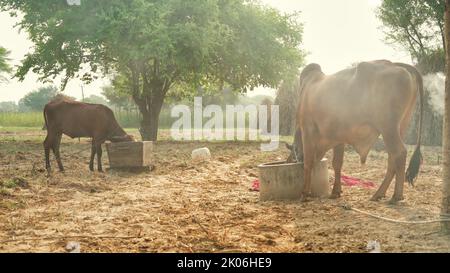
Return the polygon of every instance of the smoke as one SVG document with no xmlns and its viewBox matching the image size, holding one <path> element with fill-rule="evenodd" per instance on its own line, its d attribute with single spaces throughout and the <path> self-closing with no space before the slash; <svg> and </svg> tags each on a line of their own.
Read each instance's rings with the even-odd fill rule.
<svg viewBox="0 0 450 273">
<path fill-rule="evenodd" d="M 434 111 L 437 115 L 443 116 L 445 108 L 444 104 L 445 96 L 444 97 L 445 91 L 445 77 L 443 73 L 437 73 L 435 74 L 429 74 L 424 77 L 424 88 L 428 91 L 429 95 L 428 100 Z"/>
</svg>

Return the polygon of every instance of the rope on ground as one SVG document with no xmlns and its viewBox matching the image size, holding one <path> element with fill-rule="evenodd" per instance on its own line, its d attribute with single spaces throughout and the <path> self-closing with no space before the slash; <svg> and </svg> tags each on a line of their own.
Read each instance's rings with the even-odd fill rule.
<svg viewBox="0 0 450 273">
<path fill-rule="evenodd" d="M 428 224 L 435 223 L 450 222 L 450 215 L 442 215 L 440 216 L 444 218 L 438 219 L 419 221 L 409 221 L 392 219 L 378 215 L 370 213 L 371 212 L 362 211 L 347 204 L 342 206 L 345 210 L 349 210 L 375 218 L 381 220 L 394 223 L 405 224 Z"/>
<path fill-rule="evenodd" d="M 68 236 L 60 235 L 62 236 L 41 237 L 31 238 L 15 239 L 11 239 L 0 241 L 1 244 L 15 242 L 35 241 L 44 240 L 53 240 L 74 239 L 146 239 L 146 237 L 132 236 L 108 236 L 86 235 L 66 235 Z"/>
</svg>

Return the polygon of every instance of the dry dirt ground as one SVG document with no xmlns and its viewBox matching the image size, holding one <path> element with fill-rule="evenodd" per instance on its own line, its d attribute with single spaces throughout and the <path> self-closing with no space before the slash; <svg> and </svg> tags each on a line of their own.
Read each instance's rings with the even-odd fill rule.
<svg viewBox="0 0 450 273">
<path fill-rule="evenodd" d="M 161 141 L 156 144 L 154 160 L 156 167 L 152 172 L 134 173 L 111 171 L 104 173 L 92 173 L 88 171 L 89 141 L 63 138 L 62 155 L 66 170 L 64 174 L 54 172 L 50 178 L 46 177 L 43 166 L 42 131 L 16 133 L 0 132 L 0 252 L 65 252 L 65 245 L 71 241 L 80 242 L 82 252 L 366 252 L 368 241 L 379 241 L 382 252 L 450 252 L 450 237 L 440 234 L 440 223 L 424 224 L 402 224 L 383 221 L 343 208 L 344 204 L 378 215 L 399 220 L 418 221 L 439 218 L 442 179 L 438 148 L 426 148 L 424 165 L 415 187 L 405 186 L 405 200 L 396 206 L 388 205 L 388 199 L 378 202 L 368 201 L 375 190 L 358 187 L 345 187 L 341 200 L 315 199 L 308 203 L 292 202 L 259 202 L 258 193 L 248 190 L 258 175 L 258 164 L 286 158 L 288 152 L 284 147 L 273 153 L 261 153 L 259 143 L 188 143 Z M 344 174 L 380 183 L 384 176 L 387 155 L 383 152 L 372 152 L 366 167 L 361 167 L 355 153 L 349 150 L 346 154 Z M 214 157 L 211 162 L 198 165 L 190 162 L 190 152 L 195 148 L 209 146 Z M 106 151 L 102 162 L 108 168 Z"/>
</svg>

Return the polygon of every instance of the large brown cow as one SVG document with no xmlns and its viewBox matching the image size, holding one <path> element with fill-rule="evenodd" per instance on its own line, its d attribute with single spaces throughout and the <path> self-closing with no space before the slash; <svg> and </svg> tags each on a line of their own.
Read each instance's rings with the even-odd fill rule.
<svg viewBox="0 0 450 273">
<path fill-rule="evenodd" d="M 51 169 L 49 157 L 50 149 L 52 149 L 57 161 L 58 165 L 60 171 L 64 171 L 60 156 L 60 144 L 63 133 L 71 138 L 92 137 L 91 157 L 89 167 L 92 172 L 94 169 L 94 158 L 97 153 L 98 170 L 102 172 L 102 166 L 101 162 L 102 150 L 101 145 L 107 140 L 114 142 L 121 142 L 134 141 L 134 138 L 126 133 L 118 124 L 111 109 L 103 105 L 83 103 L 69 100 L 56 100 L 48 103 L 44 109 L 44 117 L 47 130 L 47 136 L 44 142 L 46 168 L 49 173 Z"/>
<path fill-rule="evenodd" d="M 328 150 L 333 149 L 334 153 L 332 163 L 335 173 L 335 181 L 331 198 L 339 198 L 341 194 L 341 171 L 343 163 L 345 144 L 352 145 L 361 157 L 361 164 L 365 163 L 369 151 L 380 135 L 383 137 L 388 155 L 388 164 L 386 176 L 382 184 L 371 200 L 377 201 L 384 197 L 395 175 L 395 190 L 390 203 L 395 203 L 403 198 L 403 186 L 406 179 L 411 185 L 417 177 L 422 159 L 420 150 L 423 106 L 423 82 L 422 77 L 416 69 L 409 65 L 381 60 L 361 63 L 355 67 L 344 70 L 332 75 L 325 75 L 318 64 L 310 64 L 302 72 L 300 78 L 300 100 L 297 112 L 297 129 L 294 144 L 290 158 L 296 158 L 304 161 L 304 179 L 303 200 L 310 193 L 311 177 L 312 168 L 315 162 L 323 157 Z M 407 153 L 403 139 L 415 107 L 418 92 L 420 96 L 420 119 L 417 145 L 405 176 L 405 169 Z"/>
</svg>

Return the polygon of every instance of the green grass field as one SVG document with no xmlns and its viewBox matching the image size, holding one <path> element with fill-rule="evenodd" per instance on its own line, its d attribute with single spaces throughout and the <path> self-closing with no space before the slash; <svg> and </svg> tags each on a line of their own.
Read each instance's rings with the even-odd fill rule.
<svg viewBox="0 0 450 273">
<path fill-rule="evenodd" d="M 0 113 L 0 127 L 31 128 L 42 128 L 44 124 L 43 112 L 12 112 L 10 113 Z M 119 123 L 122 127 L 131 128 L 139 128 L 140 124 L 140 117 L 137 113 L 131 112 L 115 112 L 115 116 Z M 172 121 L 170 116 L 170 112 L 166 111 L 162 111 L 160 117 L 160 128 L 170 128 Z"/>
<path fill-rule="evenodd" d="M 17 113 L 13 112 L 15 113 L 0 113 L 0 126 L 3 127 L 42 127 L 44 123 L 43 113 L 37 112 L 21 113 Z"/>
</svg>

